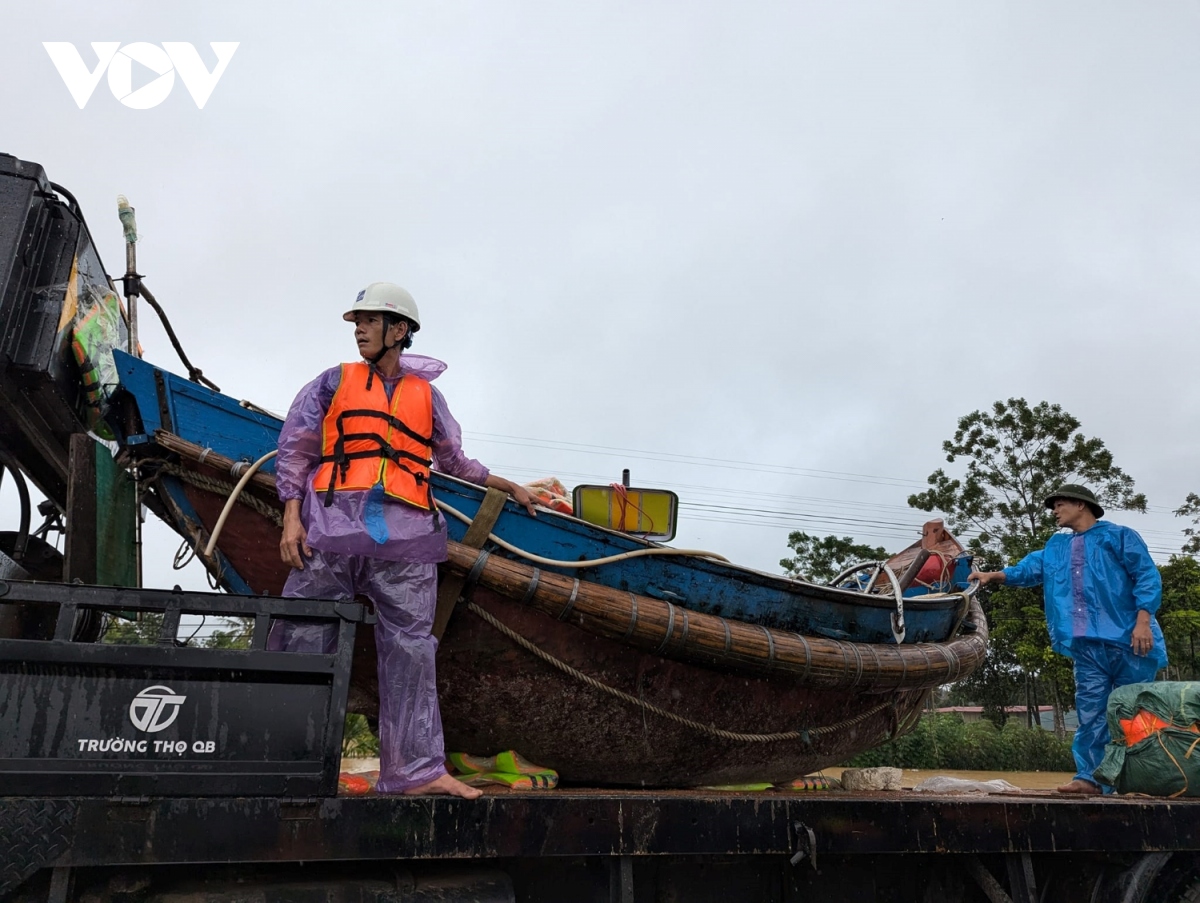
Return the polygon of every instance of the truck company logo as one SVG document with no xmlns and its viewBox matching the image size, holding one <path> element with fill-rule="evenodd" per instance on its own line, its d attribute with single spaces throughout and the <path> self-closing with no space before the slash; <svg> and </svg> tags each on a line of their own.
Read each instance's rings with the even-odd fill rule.
<svg viewBox="0 0 1200 903">
<path fill-rule="evenodd" d="M 115 736 L 102 738 L 76 738 L 79 753 L 108 753 L 123 754 L 134 753 L 184 756 L 189 750 L 194 754 L 214 754 L 216 750 L 216 740 L 193 739 L 167 740 L 132 739 Z M 141 690 L 131 702 L 128 711 L 130 721 L 137 730 L 148 733 L 156 733 L 164 730 L 174 723 L 187 696 L 176 694 L 174 690 L 164 685 L 154 685 Z"/>
<path fill-rule="evenodd" d="M 186 700 L 186 696 L 177 695 L 168 687 L 161 685 L 154 685 L 143 690 L 130 702 L 129 717 L 134 726 L 140 730 L 149 733 L 158 732 L 167 728 L 176 720 L 181 706 Z"/>
<path fill-rule="evenodd" d="M 84 108 L 107 69 L 109 89 L 123 105 L 135 109 L 149 109 L 163 102 L 171 92 L 177 72 L 199 109 L 203 109 L 241 42 L 209 42 L 210 47 L 218 60 L 210 73 L 191 42 L 163 42 L 161 46 L 145 42 L 135 42 L 123 45 L 119 42 L 90 42 L 98 60 L 94 69 L 90 69 L 72 42 L 42 42 L 79 109 Z M 133 85 L 133 66 L 136 62 L 157 76 L 134 90 Z"/>
</svg>

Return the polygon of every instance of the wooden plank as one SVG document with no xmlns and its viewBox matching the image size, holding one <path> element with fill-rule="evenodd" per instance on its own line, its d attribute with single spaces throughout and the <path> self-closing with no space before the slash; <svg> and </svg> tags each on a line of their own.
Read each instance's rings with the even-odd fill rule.
<svg viewBox="0 0 1200 903">
<path fill-rule="evenodd" d="M 69 583 L 75 580 L 90 584 L 96 582 L 97 516 L 96 478 L 94 440 L 86 434 L 78 433 L 70 437 L 64 560 L 63 581 Z"/>
<path fill-rule="evenodd" d="M 506 492 L 490 487 L 484 496 L 477 514 L 468 528 L 461 545 L 474 549 L 481 549 L 495 525 L 508 497 Z M 445 631 L 463 588 L 465 581 L 465 574 L 455 572 L 447 573 L 440 579 L 432 635 L 440 641 Z"/>
<path fill-rule="evenodd" d="M 899 578 L 899 587 L 902 592 L 909 588 L 925 563 L 932 554 L 928 549 L 921 548 L 918 552 L 913 561 Z"/>
</svg>

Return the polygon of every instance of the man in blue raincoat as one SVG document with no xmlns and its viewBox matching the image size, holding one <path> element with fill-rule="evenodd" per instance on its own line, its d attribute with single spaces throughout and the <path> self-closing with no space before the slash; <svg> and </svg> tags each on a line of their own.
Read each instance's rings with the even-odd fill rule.
<svg viewBox="0 0 1200 903">
<path fill-rule="evenodd" d="M 1109 695 L 1118 687 L 1152 680 L 1167 663 L 1165 643 L 1155 615 L 1161 603 L 1161 578 L 1141 537 L 1133 529 L 1100 520 L 1105 512 L 1088 488 L 1068 483 L 1044 500 L 1060 527 L 1071 531 L 1054 534 L 1043 549 L 1032 553 L 1013 566 L 994 572 L 976 572 L 970 576 L 984 584 L 996 582 L 1018 587 L 1043 586 L 1047 621 L 1053 650 L 1074 660 L 1078 722 L 1072 749 L 1078 770 L 1074 779 L 1057 789 L 1062 793 L 1099 794 L 1103 788 L 1093 777 L 1109 740 L 1106 712 Z"/>
</svg>

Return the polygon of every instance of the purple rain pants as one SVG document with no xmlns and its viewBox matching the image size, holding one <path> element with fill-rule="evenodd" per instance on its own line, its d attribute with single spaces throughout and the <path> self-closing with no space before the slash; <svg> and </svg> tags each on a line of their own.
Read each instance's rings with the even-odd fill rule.
<svg viewBox="0 0 1200 903">
<path fill-rule="evenodd" d="M 358 594 L 370 599 L 379 617 L 375 627 L 378 660 L 380 759 L 379 793 L 400 793 L 446 775 L 443 732 L 437 695 L 435 664 L 437 641 L 430 635 L 436 606 L 437 564 L 389 561 L 330 553 L 314 549 L 303 570 L 293 569 L 284 586 L 283 597 L 351 600 Z M 337 626 L 280 620 L 274 622 L 268 640 L 269 651 L 333 653 L 336 646 Z"/>
</svg>

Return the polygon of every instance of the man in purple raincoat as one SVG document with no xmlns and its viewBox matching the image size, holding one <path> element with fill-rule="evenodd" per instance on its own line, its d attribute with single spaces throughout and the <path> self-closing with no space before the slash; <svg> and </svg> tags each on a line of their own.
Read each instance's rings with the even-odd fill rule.
<svg viewBox="0 0 1200 903">
<path fill-rule="evenodd" d="M 533 500 L 526 489 L 490 473 L 485 466 L 463 454 L 460 429 L 439 390 L 426 384 L 445 371 L 445 364 L 427 357 L 404 353 L 420 325 L 418 309 L 409 292 L 391 283 L 373 283 L 361 292 L 343 319 L 354 323 L 357 348 L 366 364 L 331 367 L 302 389 L 292 404 L 279 438 L 276 473 L 279 496 L 285 505 L 281 556 L 293 569 L 284 587 L 283 596 L 334 599 L 369 598 L 377 609 L 376 642 L 378 652 L 380 763 L 378 791 L 409 794 L 438 793 L 474 798 L 481 794 L 447 774 L 435 673 L 436 640 L 430 635 L 436 606 L 437 563 L 447 559 L 445 521 L 433 508 L 427 480 L 428 466 L 468 481 L 506 491 L 533 513 Z M 357 480 L 367 453 L 331 455 L 334 420 L 331 408 L 345 416 L 358 415 L 358 429 L 377 421 L 383 452 L 370 460 L 369 467 L 381 474 L 375 486 Z M 274 650 L 331 652 L 336 641 L 336 628 L 277 620 L 268 647 Z M 414 421 L 432 425 L 427 436 L 407 426 L 396 415 L 402 409 Z M 366 372 L 365 393 L 356 385 L 338 393 L 344 378 Z M 365 400 L 374 398 L 379 412 L 361 410 Z M 403 408 L 396 387 L 406 385 Z M 345 411 L 348 392 L 354 400 Z M 402 429 L 417 439 L 404 439 Z"/>
</svg>

